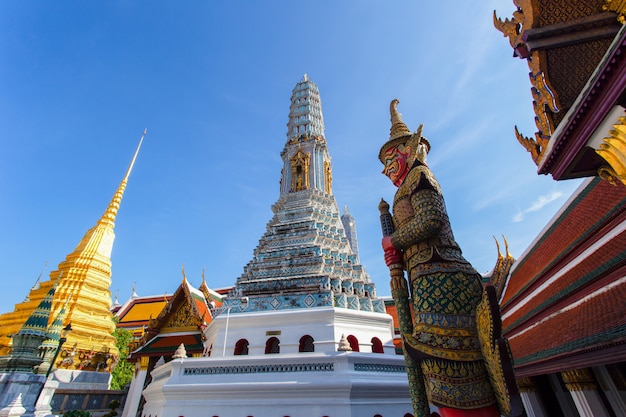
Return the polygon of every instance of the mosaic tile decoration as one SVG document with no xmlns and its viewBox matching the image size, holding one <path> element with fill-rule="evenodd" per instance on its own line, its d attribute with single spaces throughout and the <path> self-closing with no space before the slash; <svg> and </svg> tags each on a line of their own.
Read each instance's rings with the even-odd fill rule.
<svg viewBox="0 0 626 417">
<path fill-rule="evenodd" d="M 334 365 L 331 363 L 311 363 L 309 364 L 294 364 L 272 365 L 229 366 L 209 367 L 203 367 L 185 368 L 183 372 L 183 376 L 211 375 L 234 374 L 265 373 L 309 372 L 330 372 L 334 371 Z"/>
</svg>

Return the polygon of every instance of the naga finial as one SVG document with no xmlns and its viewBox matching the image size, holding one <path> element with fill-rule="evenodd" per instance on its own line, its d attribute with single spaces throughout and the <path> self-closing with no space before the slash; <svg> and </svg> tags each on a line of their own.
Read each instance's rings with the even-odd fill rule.
<svg viewBox="0 0 626 417">
<path fill-rule="evenodd" d="M 500 245 L 496 237 L 494 236 L 493 236 L 496 246 L 497 249 L 498 259 L 502 259 L 503 257 L 500 249 Z"/>
</svg>

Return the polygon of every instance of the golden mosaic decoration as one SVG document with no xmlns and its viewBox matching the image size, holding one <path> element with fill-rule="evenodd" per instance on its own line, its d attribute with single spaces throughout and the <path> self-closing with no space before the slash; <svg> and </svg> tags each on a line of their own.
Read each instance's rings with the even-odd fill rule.
<svg viewBox="0 0 626 417">
<path fill-rule="evenodd" d="M 616 186 L 619 181 L 626 186 L 626 117 L 623 116 L 618 119 L 618 123 L 614 125 L 608 136 L 603 139 L 604 141 L 596 151 L 609 165 L 602 166 L 598 171 L 599 176 Z"/>
<path fill-rule="evenodd" d="M 598 388 L 595 382 L 592 374 L 589 368 L 580 368 L 582 369 L 577 369 L 561 372 L 561 376 L 566 386 L 569 391 L 579 391 L 590 390 L 594 391 Z"/>
<path fill-rule="evenodd" d="M 332 169 L 330 161 L 326 160 L 324 162 L 324 176 L 325 188 L 326 192 L 330 195 L 332 195 Z"/>
<path fill-rule="evenodd" d="M 518 377 L 520 378 L 516 378 L 516 381 L 520 392 L 536 392 L 537 390 L 531 378 L 529 377 Z"/>
<path fill-rule="evenodd" d="M 173 316 L 169 321 L 164 327 L 182 330 L 187 327 L 197 327 L 197 319 L 193 317 L 191 309 L 187 303 L 185 303 L 175 312 Z"/>
<path fill-rule="evenodd" d="M 476 316 L 478 331 L 478 337 L 489 377 L 497 400 L 500 411 L 504 416 L 519 415 L 522 407 L 521 400 L 513 372 L 513 366 L 512 357 L 507 339 L 501 337 L 501 320 L 498 313 L 499 309 L 493 286 L 487 286 L 483 292 L 483 297 L 476 310 Z"/>
<path fill-rule="evenodd" d="M 307 153 L 299 149 L 293 156 L 291 159 L 291 171 L 292 169 L 291 187 L 293 191 L 298 191 L 305 190 L 310 188 L 309 172 L 310 166 L 310 155 Z"/>
<path fill-rule="evenodd" d="M 149 361 L 150 357 L 148 356 L 141 356 L 138 361 L 139 365 L 139 369 L 142 370 L 146 371 L 147 370 L 149 365 Z"/>
<path fill-rule="evenodd" d="M 626 15 L 626 0 L 606 0 L 606 4 L 603 6 L 603 10 L 616 12 L 619 15 L 617 19 L 620 23 L 624 24 L 626 21 L 625 17 Z"/>
<path fill-rule="evenodd" d="M 510 45 L 513 49 L 524 43 L 522 36 L 525 30 L 530 29 L 533 24 L 533 17 L 531 0 L 512 0 L 517 9 L 513 14 L 513 18 L 511 19 L 505 18 L 504 21 L 497 17 L 495 10 L 493 16 L 494 25 L 498 30 L 502 32 L 504 36 L 509 38 Z"/>
</svg>

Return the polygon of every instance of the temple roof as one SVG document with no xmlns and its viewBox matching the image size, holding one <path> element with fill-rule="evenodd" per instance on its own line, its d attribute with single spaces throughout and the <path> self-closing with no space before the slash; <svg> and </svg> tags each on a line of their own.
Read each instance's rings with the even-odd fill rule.
<svg viewBox="0 0 626 417">
<path fill-rule="evenodd" d="M 598 175 L 613 182 L 621 181 L 626 185 L 626 161 L 623 155 L 623 134 L 615 133 L 615 127 L 626 124 L 623 99 L 626 87 L 626 28 L 622 24 L 626 10 L 623 2 L 612 2 L 604 0 L 553 0 L 549 2 L 530 1 L 514 2 L 517 7 L 512 19 L 500 19 L 494 14 L 494 25 L 508 38 L 516 56 L 527 60 L 532 94 L 528 101 L 535 111 L 535 123 L 538 129 L 533 136 L 526 136 L 515 128 L 517 139 L 531 154 L 540 174 L 550 174 L 557 180 L 594 176 Z"/>
<path fill-rule="evenodd" d="M 626 351 L 622 348 L 622 355 L 614 355 L 613 350 L 626 341 L 626 304 L 623 297 L 626 290 L 626 224 L 626 188 L 613 186 L 605 181 L 595 178 L 584 183 L 514 265 L 502 298 L 503 333 L 509 340 L 519 376 L 548 372 L 547 366 L 557 366 L 559 360 L 572 362 L 577 357 L 588 365 L 609 355 L 611 360 L 626 359 Z"/>
<path fill-rule="evenodd" d="M 505 237 L 503 236 L 505 248 L 505 255 L 501 254 L 500 245 L 495 237 L 494 238 L 497 249 L 497 257 L 495 265 L 491 272 L 483 276 L 482 280 L 484 284 L 491 284 L 495 288 L 497 299 L 501 298 L 507 278 L 513 265 L 514 265 L 515 260 L 509 251 L 508 243 Z"/>
<path fill-rule="evenodd" d="M 201 333 L 187 333 L 183 334 L 170 334 L 158 335 L 147 342 L 137 350 L 132 353 L 132 358 L 135 359 L 140 356 L 162 356 L 169 357 L 174 353 L 181 343 L 184 344 L 185 348 L 188 353 L 198 353 L 203 351 L 203 342 Z"/>
<path fill-rule="evenodd" d="M 66 312 L 67 302 L 53 319 L 47 330 L 47 336 L 46 340 L 42 343 L 41 348 L 51 347 L 54 348 L 59 345 L 61 334 L 63 328 L 63 324 L 66 316 Z M 72 323 L 68 323 L 69 326 Z"/>
<path fill-rule="evenodd" d="M 120 319 L 119 326 L 129 328 L 141 325 L 141 339 L 138 343 L 138 348 L 131 355 L 131 360 L 136 360 L 142 356 L 171 356 L 179 345 L 183 342 L 187 351 L 194 353 L 202 352 L 202 331 L 212 320 L 222 303 L 222 296 L 220 292 L 209 288 L 204 278 L 198 290 L 188 282 L 183 269 L 183 279 L 176 290 L 172 295 L 165 295 L 158 297 L 132 297 L 118 312 Z"/>
<path fill-rule="evenodd" d="M 610 136 L 609 131 L 612 127 L 624 113 L 622 97 L 626 87 L 626 26 L 624 26 L 605 54 L 600 63 L 571 107 L 565 115 L 552 136 L 544 157 L 539 166 L 539 173 L 544 174 L 551 173 L 555 179 L 565 179 L 583 176 L 596 175 L 603 162 L 602 158 L 593 150 L 599 148 L 604 136 Z"/>
<path fill-rule="evenodd" d="M 166 294 L 159 296 L 152 296 L 131 298 L 124 303 L 115 314 L 118 319 L 118 327 L 130 328 L 148 325 L 150 319 L 156 317 L 160 313 L 171 297 L 171 294 Z"/>
</svg>

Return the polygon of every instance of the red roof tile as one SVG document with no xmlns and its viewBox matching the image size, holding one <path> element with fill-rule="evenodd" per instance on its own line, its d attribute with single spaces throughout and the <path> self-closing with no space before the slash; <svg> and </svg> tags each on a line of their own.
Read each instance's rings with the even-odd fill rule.
<svg viewBox="0 0 626 417">
<path fill-rule="evenodd" d="M 556 312 L 525 332 L 508 335 L 512 353 L 517 366 L 595 347 L 623 342 L 626 338 L 626 284 L 623 280 L 618 282 L 608 291 L 599 291 L 574 307 L 564 311 Z"/>
<path fill-rule="evenodd" d="M 581 192 L 568 208 L 560 216 L 524 258 L 519 259 L 509 279 L 502 303 L 502 309 L 504 313 L 516 299 L 545 280 L 551 268 L 558 268 L 558 264 L 586 239 L 596 232 L 608 221 L 607 214 L 614 215 L 624 211 L 626 203 L 626 187 L 615 187 L 604 181 L 597 179 Z"/>
</svg>

